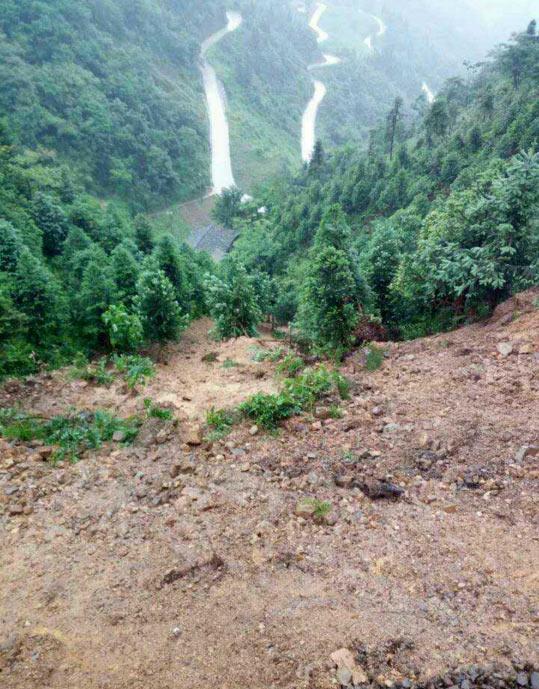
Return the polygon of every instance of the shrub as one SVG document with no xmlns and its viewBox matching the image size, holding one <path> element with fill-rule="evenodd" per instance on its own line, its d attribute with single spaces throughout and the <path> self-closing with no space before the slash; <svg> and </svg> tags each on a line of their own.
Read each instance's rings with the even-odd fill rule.
<svg viewBox="0 0 539 689">
<path fill-rule="evenodd" d="M 250 398 L 239 407 L 241 413 L 255 422 L 259 426 L 268 430 L 272 430 L 276 429 L 281 421 L 291 417 L 301 411 L 301 406 L 288 393 L 274 394 L 268 394 L 258 393 Z"/>
<path fill-rule="evenodd" d="M 269 361 L 274 363 L 280 360 L 283 355 L 284 351 L 281 347 L 274 349 L 265 349 L 257 347 L 251 347 L 251 357 L 253 361 L 258 362 Z"/>
<path fill-rule="evenodd" d="M 215 333 L 218 338 L 225 339 L 246 335 L 255 337 L 257 325 L 262 321 L 262 313 L 260 309 L 253 278 L 249 276 L 244 266 L 234 259 L 229 257 L 222 262 L 219 276 L 213 275 L 206 276 L 207 300 L 211 315 L 215 323 Z"/>
<path fill-rule="evenodd" d="M 118 352 L 134 352 L 142 346 L 143 340 L 143 330 L 141 321 L 137 314 L 129 313 L 125 307 L 121 305 L 111 305 L 108 309 L 102 316 L 103 321 L 107 329 L 109 341 L 112 349 Z"/>
<path fill-rule="evenodd" d="M 232 410 L 211 408 L 207 413 L 206 418 L 207 425 L 211 430 L 208 439 L 213 440 L 217 440 L 228 435 L 237 419 L 236 413 Z"/>
<path fill-rule="evenodd" d="M 102 358 L 93 363 L 89 364 L 83 354 L 79 354 L 76 358 L 74 366 L 72 370 L 72 377 L 79 378 L 93 384 L 103 386 L 107 386 L 111 385 L 114 379 L 113 375 L 107 368 L 109 362 L 107 357 Z"/>
<path fill-rule="evenodd" d="M 285 390 L 299 405 L 301 409 L 312 410 L 316 401 L 323 397 L 328 395 L 335 391 L 339 394 L 342 399 L 346 399 L 349 394 L 349 383 L 341 374 L 335 371 L 329 371 L 324 365 L 317 368 L 308 368 L 300 375 L 293 379 L 287 379 L 284 384 Z"/>
<path fill-rule="evenodd" d="M 145 385 L 149 380 L 155 376 L 155 366 L 151 359 L 137 355 L 124 355 L 114 357 L 114 363 L 117 369 L 124 377 L 127 384 L 130 389 L 134 389 L 138 385 Z"/>
<path fill-rule="evenodd" d="M 111 441 L 118 431 L 121 435 L 123 443 L 130 443 L 136 438 L 140 425 L 140 420 L 136 418 L 123 419 L 116 417 L 107 411 L 86 412 L 82 411 L 75 411 L 67 415 L 61 415 L 46 419 L 15 409 L 0 410 L 0 435 L 10 440 L 18 440 L 26 442 L 33 440 L 40 440 L 56 447 L 52 457 L 52 461 L 68 460 L 72 462 L 78 461 L 81 453 L 90 449 L 99 449 L 104 442 Z"/>
<path fill-rule="evenodd" d="M 302 358 L 293 354 L 288 354 L 279 364 L 277 367 L 277 373 L 286 377 L 294 377 L 300 373 L 303 369 L 305 365 Z"/>
</svg>

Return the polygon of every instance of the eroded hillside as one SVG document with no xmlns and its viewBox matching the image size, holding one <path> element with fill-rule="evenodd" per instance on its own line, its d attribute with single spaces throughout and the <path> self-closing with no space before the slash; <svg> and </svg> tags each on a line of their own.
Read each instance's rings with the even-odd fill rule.
<svg viewBox="0 0 539 689">
<path fill-rule="evenodd" d="M 0 685 L 14 689 L 58 688 L 170 689 L 195 687 L 323 689 L 338 685 L 410 686 L 436 679 L 436 686 L 537 686 L 538 565 L 539 317 L 537 289 L 518 296 L 498 308 L 490 321 L 415 342 L 384 344 L 387 356 L 378 371 L 366 371 L 363 350 L 354 351 L 341 370 L 352 382 L 350 400 L 341 403 L 342 419 L 322 400 L 313 416 L 290 419 L 278 435 L 266 435 L 246 422 L 213 444 L 203 440 L 200 424 L 208 408 L 235 405 L 253 392 L 277 389 L 273 363 L 256 355 L 256 349 L 281 346 L 268 338 L 216 344 L 207 338 L 208 321 L 195 323 L 180 344 L 162 351 L 157 375 L 138 396 L 116 382 L 109 389 L 71 379 L 66 371 L 3 385 L 1 407 L 20 406 L 45 417 L 77 408 L 106 408 L 123 418 L 142 410 L 145 396 L 170 407 L 179 423 L 147 419 L 132 447 L 114 443 L 84 454 L 76 465 L 47 462 L 51 449 L 37 442 L 3 442 L 0 463 L 1 592 Z"/>
</svg>

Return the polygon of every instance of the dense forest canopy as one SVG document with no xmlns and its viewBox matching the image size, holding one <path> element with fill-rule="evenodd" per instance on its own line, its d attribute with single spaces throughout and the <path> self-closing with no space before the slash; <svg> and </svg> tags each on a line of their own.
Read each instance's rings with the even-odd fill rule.
<svg viewBox="0 0 539 689">
<path fill-rule="evenodd" d="M 208 312 L 214 317 L 217 337 L 251 333 L 266 315 L 283 324 L 290 322 L 305 345 L 341 354 L 359 338 L 366 322 L 381 336 L 412 337 L 445 328 L 488 312 L 500 299 L 539 280 L 538 188 L 539 97 L 539 44 L 535 22 L 496 50 L 488 61 L 470 67 L 466 75 L 447 80 L 433 104 L 401 97 L 398 89 L 369 134 L 367 147 L 359 145 L 357 132 L 336 150 L 319 141 L 310 164 L 269 178 L 251 203 L 242 203 L 239 190 L 227 192 L 217 201 L 216 217 L 240 233 L 231 256 L 220 265 L 156 229 L 153 217 L 139 212 L 203 193 L 210 181 L 207 118 L 198 64 L 200 40 L 227 22 L 223 2 L 88 0 L 74 5 L 64 0 L 6 2 L 0 6 L 0 347 L 0 375 L 23 374 L 101 352 L 132 353 L 151 344 L 177 338 L 190 320 Z M 292 139 L 301 105 L 309 94 L 308 63 L 319 55 L 314 37 L 295 8 L 284 2 L 242 2 L 232 5 L 246 15 L 243 31 L 226 37 L 226 59 L 217 49 L 213 55 L 230 91 L 231 119 L 245 124 L 247 146 L 250 131 L 260 133 L 260 145 Z M 357 113 L 358 132 L 369 118 Z M 353 118 L 343 115 L 343 122 L 352 129 Z M 354 101 L 342 90 L 341 103 Z M 369 116 L 381 109 L 382 97 Z"/>
<path fill-rule="evenodd" d="M 205 105 L 197 65 L 200 40 L 225 22 L 224 3 L 219 0 L 195 2 L 148 0 L 85 0 L 75 3 L 65 0 L 5 0 L 0 7 L 0 111 L 9 117 L 11 130 L 20 144 L 32 148 L 40 147 L 51 151 L 76 171 L 78 177 L 88 190 L 100 195 L 114 195 L 143 207 L 200 194 L 208 185 L 209 154 Z"/>
<path fill-rule="evenodd" d="M 350 145 L 326 155 L 320 142 L 310 164 L 298 175 L 269 184 L 255 205 L 264 205 L 269 211 L 260 219 L 239 208 L 236 223 L 242 232 L 233 252 L 249 267 L 263 268 L 274 282 L 274 315 L 283 321 L 296 319 L 307 335 L 321 330 L 305 317 L 320 302 L 320 289 L 332 290 L 331 276 L 320 273 L 320 252 L 331 247 L 338 252 L 330 259 L 355 289 L 341 296 L 327 293 L 326 315 L 341 323 L 350 304 L 359 301 L 363 314 L 373 316 L 394 335 L 413 336 L 454 325 L 470 315 L 486 312 L 504 296 L 538 282 L 539 258 L 538 194 L 539 188 L 539 42 L 534 21 L 526 30 L 498 49 L 490 60 L 465 79 L 449 79 L 432 106 L 419 118 L 397 98 L 385 121 L 372 131 L 367 152 Z M 349 324 L 358 325 L 358 308 L 354 308 Z"/>
</svg>

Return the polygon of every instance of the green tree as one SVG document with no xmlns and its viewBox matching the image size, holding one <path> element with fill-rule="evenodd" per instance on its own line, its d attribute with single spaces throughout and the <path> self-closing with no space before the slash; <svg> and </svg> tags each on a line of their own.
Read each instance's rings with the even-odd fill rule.
<svg viewBox="0 0 539 689">
<path fill-rule="evenodd" d="M 403 99 L 399 96 L 395 98 L 393 106 L 390 111 L 387 118 L 386 137 L 389 149 L 389 153 L 390 161 L 393 157 L 393 154 L 396 134 L 398 125 L 402 117 Z"/>
<path fill-rule="evenodd" d="M 32 344 L 46 348 L 51 342 L 59 340 L 62 334 L 61 330 L 65 320 L 64 306 L 59 285 L 47 269 L 27 248 L 23 248 L 19 256 L 13 276 L 13 291 L 11 296 L 17 310 L 25 315 L 28 327 L 28 339 Z"/>
<path fill-rule="evenodd" d="M 107 327 L 103 320 L 103 316 L 110 306 L 115 303 L 117 296 L 112 270 L 107 262 L 91 259 L 86 266 L 83 273 L 80 289 L 74 300 L 75 314 L 75 319 L 79 327 L 79 331 L 84 341 L 91 351 L 103 350 L 108 347 L 109 340 Z"/>
<path fill-rule="evenodd" d="M 39 191 L 35 196 L 32 203 L 32 213 L 35 222 L 42 232 L 43 240 L 43 251 L 46 256 L 50 257 L 58 255 L 62 252 L 62 245 L 67 236 L 68 230 L 68 222 L 67 217 L 62 208 L 51 196 Z"/>
<path fill-rule="evenodd" d="M 311 158 L 309 164 L 309 172 L 315 172 L 319 170 L 323 167 L 325 159 L 325 153 L 322 142 L 319 138 L 315 143 L 315 144 Z"/>
<path fill-rule="evenodd" d="M 238 260 L 228 256 L 220 266 L 219 275 L 208 275 L 206 282 L 207 297 L 210 313 L 214 321 L 216 334 L 223 339 L 238 337 L 243 335 L 254 336 L 258 325 L 262 319 L 258 296 L 256 292 L 255 280 L 247 272 L 245 268 Z"/>
<path fill-rule="evenodd" d="M 115 248 L 111 254 L 111 263 L 113 276 L 117 289 L 117 298 L 121 301 L 131 305 L 137 293 L 137 285 L 140 269 L 137 261 L 133 254 L 129 249 L 127 242 L 123 242 Z"/>
<path fill-rule="evenodd" d="M 170 281 L 174 288 L 177 301 L 184 313 L 188 313 L 190 304 L 191 294 L 191 287 L 188 280 L 188 273 L 186 269 L 184 257 L 180 251 L 174 239 L 169 235 L 164 235 L 158 242 L 155 248 L 153 255 L 158 266 L 165 274 Z"/>
<path fill-rule="evenodd" d="M 135 217 L 134 223 L 135 241 L 140 251 L 144 254 L 150 254 L 153 250 L 154 245 L 152 228 L 148 218 L 144 215 L 140 214 Z"/>
<path fill-rule="evenodd" d="M 356 281 L 346 252 L 328 245 L 315 251 L 311 251 L 305 280 L 300 293 L 300 301 L 297 321 L 300 331 L 315 344 L 325 350 L 341 353 L 352 344 L 354 331 L 359 321 L 359 313 L 355 296 Z"/>
<path fill-rule="evenodd" d="M 243 195 L 241 191 L 235 187 L 223 190 L 222 194 L 217 197 L 212 213 L 213 218 L 219 223 L 228 228 L 232 228 L 234 219 L 238 216 L 241 210 L 242 200 Z"/>
<path fill-rule="evenodd" d="M 443 138 L 447 132 L 449 125 L 449 113 L 447 101 L 444 97 L 438 97 L 435 101 L 428 112 L 425 120 L 425 124 L 427 135 L 431 140 L 435 138 Z"/>
<path fill-rule="evenodd" d="M 136 305 L 137 311 L 143 327 L 145 338 L 150 341 L 166 342 L 177 339 L 180 333 L 186 326 L 188 321 L 187 317 L 182 315 L 180 308 L 176 300 L 174 287 L 163 271 L 158 268 L 150 262 L 143 269 L 138 283 Z"/>
<path fill-rule="evenodd" d="M 11 223 L 0 219 L 0 271 L 6 271 L 10 272 L 14 270 L 17 264 L 18 259 L 23 248 L 23 244 L 19 234 Z"/>
</svg>

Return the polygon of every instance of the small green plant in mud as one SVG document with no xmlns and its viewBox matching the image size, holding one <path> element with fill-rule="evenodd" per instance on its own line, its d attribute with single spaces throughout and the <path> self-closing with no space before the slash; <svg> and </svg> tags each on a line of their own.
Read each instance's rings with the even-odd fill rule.
<svg viewBox="0 0 539 689">
<path fill-rule="evenodd" d="M 76 358 L 73 366 L 71 369 L 71 377 L 75 379 L 80 379 L 95 385 L 108 387 L 114 382 L 114 374 L 108 369 L 109 361 L 108 357 L 103 357 L 91 364 L 81 352 Z"/>
<path fill-rule="evenodd" d="M 226 358 L 222 365 L 222 368 L 226 369 L 230 369 L 235 368 L 239 366 L 239 363 L 229 358 Z"/>
<path fill-rule="evenodd" d="M 330 418 L 335 419 L 339 419 L 343 418 L 344 414 L 342 410 L 338 405 L 334 404 L 329 407 L 328 411 Z"/>
<path fill-rule="evenodd" d="M 322 520 L 330 514 L 332 510 L 332 506 L 331 502 L 327 501 L 322 501 L 318 499 L 314 499 L 313 502 L 314 510 L 313 515 L 316 520 Z"/>
<path fill-rule="evenodd" d="M 65 415 L 59 415 L 48 419 L 20 410 L 9 408 L 0 411 L 0 436 L 10 440 L 18 440 L 24 442 L 39 440 L 56 448 L 51 457 L 53 462 L 67 460 L 73 463 L 77 462 L 84 451 L 99 448 L 106 442 L 113 440 L 114 436 L 121 438 L 120 442 L 127 444 L 132 443 L 138 434 L 141 422 L 137 417 L 123 419 L 116 417 L 108 411 L 73 411 Z"/>
<path fill-rule="evenodd" d="M 264 349 L 256 346 L 251 348 L 251 359 L 255 362 L 259 363 L 265 361 L 269 361 L 273 363 L 278 362 L 284 355 L 285 349 L 281 347 L 274 349 Z"/>
<path fill-rule="evenodd" d="M 302 358 L 293 354 L 287 354 L 284 358 L 277 366 L 276 370 L 279 375 L 289 378 L 292 378 L 298 375 L 304 368 L 305 364 Z"/>
<path fill-rule="evenodd" d="M 137 355 L 125 355 L 114 356 L 114 364 L 117 370 L 124 378 L 128 387 L 132 390 L 140 385 L 145 386 L 150 379 L 154 377 L 156 372 L 154 363 L 150 358 Z"/>
<path fill-rule="evenodd" d="M 259 393 L 246 400 L 239 408 L 240 412 L 261 427 L 267 430 L 275 430 L 281 421 L 285 420 L 304 411 L 312 411 L 318 400 L 334 392 L 338 392 L 342 399 L 346 399 L 349 392 L 349 383 L 340 373 L 321 367 L 306 370 L 294 378 L 286 378 L 283 384 L 283 390 L 278 394 L 267 394 Z"/>
<path fill-rule="evenodd" d="M 371 344 L 366 347 L 366 356 L 365 367 L 368 371 L 373 372 L 377 370 L 382 366 L 384 359 L 384 350 L 380 348 L 373 344 Z"/>
<path fill-rule="evenodd" d="M 232 430 L 233 425 L 238 422 L 238 415 L 235 410 L 225 409 L 218 409 L 212 408 L 207 412 L 206 419 L 206 423 L 209 429 L 209 432 L 206 437 L 211 441 L 215 441 L 227 436 Z"/>
<path fill-rule="evenodd" d="M 144 404 L 145 410 L 148 418 L 154 418 L 166 421 L 171 421 L 173 418 L 173 414 L 172 410 L 155 404 L 151 398 L 144 398 Z"/>
<path fill-rule="evenodd" d="M 316 402 L 320 399 L 331 394 L 333 392 L 337 392 L 342 399 L 348 399 L 350 391 L 350 384 L 348 380 L 337 371 L 331 371 L 324 366 L 320 366 L 316 368 L 309 368 L 295 378 L 284 380 L 284 389 L 300 407 L 304 411 L 312 411 Z"/>
<path fill-rule="evenodd" d="M 202 362 L 207 363 L 214 363 L 218 361 L 218 353 L 216 352 L 209 352 L 202 357 Z"/>
</svg>

